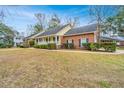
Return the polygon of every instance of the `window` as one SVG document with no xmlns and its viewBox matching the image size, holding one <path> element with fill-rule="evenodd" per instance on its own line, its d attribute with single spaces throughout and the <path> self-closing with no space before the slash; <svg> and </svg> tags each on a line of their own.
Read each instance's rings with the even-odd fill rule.
<svg viewBox="0 0 124 93">
<path fill-rule="evenodd" d="M 79 47 L 81 47 L 81 39 L 79 39 Z"/>
<path fill-rule="evenodd" d="M 89 39 L 87 38 L 86 37 L 86 42 L 89 43 Z"/>
</svg>

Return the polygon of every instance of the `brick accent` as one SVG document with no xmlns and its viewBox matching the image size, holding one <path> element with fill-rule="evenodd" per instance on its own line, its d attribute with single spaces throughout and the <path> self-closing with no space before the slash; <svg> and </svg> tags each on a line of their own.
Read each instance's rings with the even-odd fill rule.
<svg viewBox="0 0 124 93">
<path fill-rule="evenodd" d="M 124 41 L 120 41 L 120 46 L 124 46 Z"/>
<path fill-rule="evenodd" d="M 79 46 L 79 39 L 84 38 L 88 38 L 89 43 L 90 42 L 94 42 L 94 33 L 88 33 L 80 35 L 79 35 L 65 36 L 61 37 L 61 41 L 62 43 L 66 43 L 68 39 L 69 40 L 73 40 L 75 48 L 78 49 L 82 48 L 80 47 Z"/>
</svg>

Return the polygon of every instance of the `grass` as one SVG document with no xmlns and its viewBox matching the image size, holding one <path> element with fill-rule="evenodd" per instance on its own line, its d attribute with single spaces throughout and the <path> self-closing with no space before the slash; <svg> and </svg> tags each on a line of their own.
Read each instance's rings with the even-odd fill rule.
<svg viewBox="0 0 124 93">
<path fill-rule="evenodd" d="M 124 50 L 124 46 L 120 46 L 120 48 L 118 45 L 117 49 L 122 50 Z"/>
<path fill-rule="evenodd" d="M 112 87 L 111 86 L 111 84 L 105 81 L 100 81 L 99 83 L 101 87 L 108 88 Z"/>
<path fill-rule="evenodd" d="M 124 55 L 98 54 L 85 53 L 73 52 L 75 53 L 67 52 L 63 52 L 47 51 L 39 49 L 18 49 L 14 48 L 16 49 L 0 49 L 0 87 L 124 87 Z"/>
</svg>

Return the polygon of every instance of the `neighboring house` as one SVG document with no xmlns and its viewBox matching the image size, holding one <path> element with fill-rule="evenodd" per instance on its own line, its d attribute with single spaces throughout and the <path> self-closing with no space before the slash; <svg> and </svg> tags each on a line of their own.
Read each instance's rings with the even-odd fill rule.
<svg viewBox="0 0 124 93">
<path fill-rule="evenodd" d="M 36 37 L 44 32 L 43 30 L 42 32 L 36 33 L 31 35 L 24 38 L 23 41 L 28 44 L 29 44 L 29 41 L 34 40 L 34 43 L 37 44 L 38 42 L 36 38 Z"/>
<path fill-rule="evenodd" d="M 124 37 L 118 36 L 101 36 L 101 41 L 104 42 L 112 42 L 112 41 L 116 42 L 118 46 L 124 46 Z"/>
<path fill-rule="evenodd" d="M 23 38 L 25 37 L 18 35 L 17 34 L 14 38 L 14 47 L 18 47 L 17 46 L 22 44 L 23 42 Z"/>
<path fill-rule="evenodd" d="M 120 33 L 116 32 L 115 34 L 114 32 L 110 30 L 110 31 L 105 32 L 107 33 L 102 32 L 101 35 L 101 41 L 104 42 L 112 42 L 113 41 L 117 43 L 117 45 L 122 46 L 124 46 L 124 37 L 123 32 L 120 36 Z"/>
</svg>

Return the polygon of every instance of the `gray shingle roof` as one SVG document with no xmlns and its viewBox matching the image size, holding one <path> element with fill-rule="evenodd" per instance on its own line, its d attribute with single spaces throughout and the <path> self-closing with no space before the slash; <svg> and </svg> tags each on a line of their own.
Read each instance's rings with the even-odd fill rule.
<svg viewBox="0 0 124 93">
<path fill-rule="evenodd" d="M 72 29 L 65 33 L 65 35 L 69 35 L 78 34 L 86 32 L 93 32 L 97 30 L 97 25 L 96 24 L 92 24 L 90 25 L 79 27 Z"/>
<path fill-rule="evenodd" d="M 68 25 L 67 23 L 66 25 L 60 26 L 54 28 L 44 32 L 44 33 L 39 34 L 38 36 L 44 36 L 48 35 L 55 34 L 57 33 Z"/>
<path fill-rule="evenodd" d="M 124 37 L 117 36 L 115 37 L 109 37 L 101 36 L 100 39 L 103 40 L 111 40 L 120 41 L 124 41 Z"/>
</svg>

